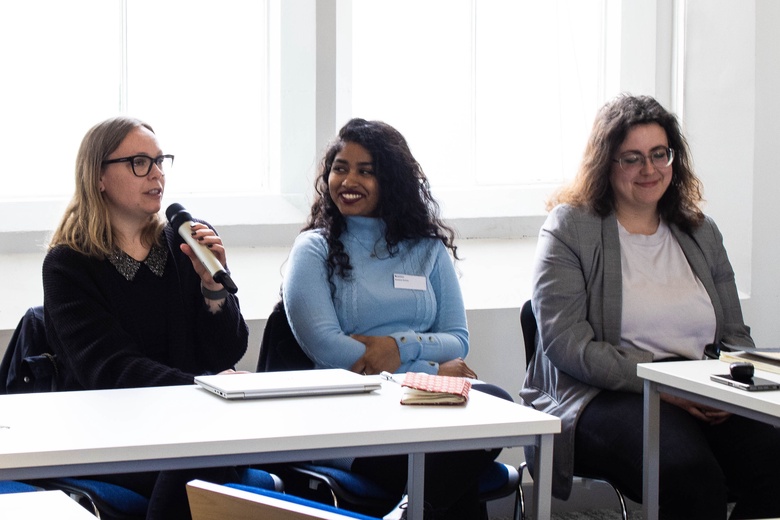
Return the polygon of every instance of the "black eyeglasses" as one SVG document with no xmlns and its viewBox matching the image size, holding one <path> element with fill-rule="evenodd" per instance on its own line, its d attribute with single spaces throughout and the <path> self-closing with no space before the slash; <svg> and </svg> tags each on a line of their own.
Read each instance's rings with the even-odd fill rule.
<svg viewBox="0 0 780 520">
<path fill-rule="evenodd" d="M 167 154 L 153 158 L 146 155 L 137 155 L 126 157 L 106 160 L 102 162 L 103 166 L 110 164 L 124 162 L 130 163 L 134 175 L 138 177 L 143 177 L 148 176 L 151 171 L 152 167 L 155 163 L 159 169 L 164 173 L 172 166 L 174 159 L 174 155 Z"/>
</svg>

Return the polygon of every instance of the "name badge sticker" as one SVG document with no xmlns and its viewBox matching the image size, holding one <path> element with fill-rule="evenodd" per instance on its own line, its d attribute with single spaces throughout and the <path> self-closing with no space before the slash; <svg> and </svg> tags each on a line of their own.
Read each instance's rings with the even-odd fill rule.
<svg viewBox="0 0 780 520">
<path fill-rule="evenodd" d="M 422 276 L 394 273 L 394 288 L 399 289 L 418 290 L 423 291 L 427 290 L 427 277 Z"/>
</svg>

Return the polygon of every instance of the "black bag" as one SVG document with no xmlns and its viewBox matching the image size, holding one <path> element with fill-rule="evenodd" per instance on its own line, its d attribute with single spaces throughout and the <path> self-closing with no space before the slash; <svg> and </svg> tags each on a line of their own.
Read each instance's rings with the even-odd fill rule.
<svg viewBox="0 0 780 520">
<path fill-rule="evenodd" d="M 43 306 L 29 308 L 20 321 L 10 341 L 0 366 L 0 393 L 6 394 L 57 391 L 57 374 L 58 370 L 56 356 L 50 351 L 46 338 L 43 315 Z"/>
</svg>

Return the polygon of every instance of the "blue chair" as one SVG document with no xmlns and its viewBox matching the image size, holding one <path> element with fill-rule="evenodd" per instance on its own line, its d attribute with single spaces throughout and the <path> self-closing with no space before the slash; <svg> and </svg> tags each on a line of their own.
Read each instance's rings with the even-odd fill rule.
<svg viewBox="0 0 780 520">
<path fill-rule="evenodd" d="M 32 492 L 41 490 L 42 489 L 33 485 L 22 482 L 14 481 L 0 481 L 0 494 L 18 493 L 27 492 Z"/>
<path fill-rule="evenodd" d="M 389 493 L 370 479 L 356 473 L 316 463 L 291 464 L 289 470 L 305 477 L 306 481 L 296 489 L 295 493 L 322 500 L 322 493 L 328 496 L 324 499 L 336 508 L 351 509 L 378 515 L 386 514 L 398 501 L 400 497 Z M 484 505 L 489 501 L 515 495 L 514 509 L 516 519 L 520 519 L 521 475 L 516 467 L 498 462 L 493 462 L 480 477 L 478 482 L 480 500 Z M 290 476 L 289 483 L 295 482 L 295 478 Z M 320 496 L 313 494 L 320 492 Z"/>
<path fill-rule="evenodd" d="M 308 463 L 295 463 L 266 468 L 281 475 L 293 494 L 329 503 L 338 508 L 359 511 L 363 513 L 381 516 L 391 510 L 401 498 L 390 493 L 365 476 L 331 466 L 323 461 Z M 262 339 L 257 372 L 313 369 L 314 365 L 301 348 L 294 336 L 287 320 L 283 302 L 279 301 L 268 318 Z M 522 501 L 521 474 L 513 466 L 494 462 L 479 479 L 480 500 L 484 504 L 488 501 L 513 495 L 515 499 L 515 519 L 519 518 Z M 512 400 L 506 392 L 493 385 L 475 385 L 474 389 Z"/>
<path fill-rule="evenodd" d="M 124 487 L 103 481 L 80 478 L 55 478 L 39 482 L 44 488 L 61 490 L 70 496 L 97 517 L 103 520 L 141 520 L 145 519 L 149 503 L 149 498 Z M 262 470 L 247 468 L 240 472 L 240 482 L 235 484 L 257 489 L 281 491 L 283 487 L 281 479 L 275 475 Z"/>
<path fill-rule="evenodd" d="M 335 467 L 328 466 L 326 462 L 319 461 L 311 463 L 295 463 L 290 465 L 287 480 L 289 484 L 293 486 L 294 494 L 318 500 L 322 503 L 330 504 L 336 508 L 346 509 L 381 516 L 391 510 L 399 501 L 401 497 L 388 491 L 374 482 L 370 479 L 356 473 Z"/>
<path fill-rule="evenodd" d="M 57 391 L 56 376 L 58 368 L 56 356 L 51 353 L 46 340 L 42 305 L 29 308 L 20 321 L 11 339 L 0 366 L 0 394 Z M 42 488 L 62 490 L 99 518 L 106 520 L 144 520 L 150 498 L 118 485 L 93 479 L 75 478 L 56 478 L 36 481 Z M 259 470 L 246 470 L 241 476 L 241 483 L 260 488 L 273 489 L 281 489 L 281 482 L 278 477 Z M 6 487 L 11 488 L 10 484 L 1 483 L 0 490 Z M 16 485 L 26 486 L 26 484 L 14 483 Z"/>
<path fill-rule="evenodd" d="M 121 486 L 102 481 L 80 478 L 57 478 L 40 481 L 40 485 L 47 489 L 61 490 L 75 500 L 98 518 L 104 520 L 141 520 L 145 518 L 149 502 L 148 498 L 136 492 Z"/>
<path fill-rule="evenodd" d="M 284 489 L 283 481 L 276 475 L 260 469 L 252 468 L 245 468 L 241 471 L 240 482 L 236 484 L 260 489 L 271 490 L 283 493 Z"/>
<path fill-rule="evenodd" d="M 28 309 L 19 322 L 10 341 L 0 366 L 0 394 L 57 391 L 56 376 L 58 368 L 56 357 L 49 348 L 46 338 L 42 306 L 36 306 Z M 63 478 L 35 481 L 45 489 L 59 489 L 70 495 L 100 518 L 112 520 L 144 520 L 148 502 L 148 498 L 117 485 L 95 480 L 76 478 Z"/>
</svg>

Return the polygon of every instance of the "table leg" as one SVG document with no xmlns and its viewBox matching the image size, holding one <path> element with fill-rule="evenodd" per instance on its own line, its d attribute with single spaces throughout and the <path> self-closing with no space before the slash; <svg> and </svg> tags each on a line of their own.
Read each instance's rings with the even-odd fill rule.
<svg viewBox="0 0 780 520">
<path fill-rule="evenodd" d="M 536 469 L 536 474 L 534 477 L 534 507 L 530 517 L 539 520 L 550 520 L 552 501 L 552 470 L 553 438 L 552 434 L 538 435 L 538 443 L 534 452 L 534 466 Z"/>
<path fill-rule="evenodd" d="M 408 472 L 407 489 L 408 495 L 407 514 L 409 520 L 423 520 L 424 502 L 424 485 L 425 453 L 410 453 L 408 459 Z"/>
<path fill-rule="evenodd" d="M 644 380 L 644 427 L 643 450 L 643 511 L 645 520 L 657 520 L 659 513 L 659 447 L 660 425 L 660 396 L 657 385 L 649 380 Z"/>
<path fill-rule="evenodd" d="M 549 520 L 551 516 L 551 500 L 552 478 L 553 452 L 553 434 L 547 434 L 542 436 L 540 434 L 535 456 L 535 474 L 533 478 L 534 486 L 534 518 L 538 520 Z"/>
</svg>

